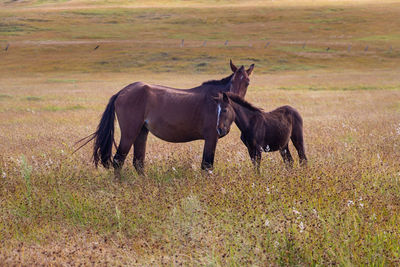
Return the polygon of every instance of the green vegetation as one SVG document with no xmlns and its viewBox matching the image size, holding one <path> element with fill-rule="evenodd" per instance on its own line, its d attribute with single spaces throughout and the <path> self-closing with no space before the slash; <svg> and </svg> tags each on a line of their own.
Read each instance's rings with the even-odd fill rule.
<svg viewBox="0 0 400 267">
<path fill-rule="evenodd" d="M 313 70 L 322 68 L 337 71 L 346 66 L 347 69 L 363 69 L 373 68 L 380 69 L 397 68 L 398 50 L 400 46 L 400 25 L 397 16 L 400 10 L 398 5 L 373 5 L 370 9 L 355 5 L 346 5 L 335 7 L 318 6 L 306 7 L 285 5 L 278 7 L 273 5 L 269 6 L 227 7 L 222 8 L 208 7 L 204 2 L 198 7 L 183 7 L 157 8 L 149 6 L 142 8 L 124 8 L 121 2 L 114 2 L 115 6 L 111 3 L 107 6 L 95 5 L 91 8 L 65 4 L 67 8 L 54 9 L 50 6 L 50 12 L 44 8 L 28 9 L 6 6 L 0 13 L 3 17 L 0 21 L 0 39 L 3 47 L 10 43 L 9 51 L 1 53 L 0 75 L 6 75 L 17 72 L 28 73 L 53 73 L 142 72 L 216 73 L 224 73 L 227 69 L 225 61 L 230 58 L 241 59 L 251 58 L 257 60 L 258 72 Z M 185 40 L 183 49 L 180 47 L 182 38 Z M 257 62 L 253 60 L 246 60 L 246 64 Z M 369 47 L 367 54 L 364 50 L 368 43 Z M 207 67 L 198 67 L 207 63 Z M 228 39 L 228 46 L 223 45 Z M 281 64 L 282 60 L 289 62 Z M 348 52 L 349 45 L 353 46 Z M 391 23 L 388 28 L 387 21 Z"/>
<path fill-rule="evenodd" d="M 288 0 L 270 2 L 252 1 L 148 1 L 145 6 L 142 1 L 111 0 L 35 1 L 0 2 L 0 262 L 5 265 L 132 265 L 151 266 L 166 265 L 257 266 L 362 265 L 397 266 L 400 258 L 400 163 L 400 132 L 399 19 L 400 4 L 395 3 L 303 2 L 295 6 Z M 294 169 L 286 169 L 278 153 L 263 154 L 261 174 L 254 172 L 238 129 L 233 125 L 230 134 L 218 141 L 213 174 L 199 170 L 203 141 L 179 144 L 167 143 L 149 134 L 146 158 L 146 176 L 138 176 L 132 166 L 132 151 L 128 156 L 121 181 L 114 180 L 112 170 L 95 169 L 91 161 L 91 144 L 73 154 L 73 143 L 94 132 L 110 96 L 128 84 L 138 80 L 180 88 L 191 88 L 207 80 L 223 78 L 230 74 L 229 58 L 237 64 L 256 64 L 246 99 L 265 110 L 288 104 L 298 109 L 304 119 L 305 141 L 309 164 L 306 168 L 299 167 L 294 147 L 289 147 L 296 161 Z M 117 144 L 120 130 L 116 124 Z"/>
</svg>

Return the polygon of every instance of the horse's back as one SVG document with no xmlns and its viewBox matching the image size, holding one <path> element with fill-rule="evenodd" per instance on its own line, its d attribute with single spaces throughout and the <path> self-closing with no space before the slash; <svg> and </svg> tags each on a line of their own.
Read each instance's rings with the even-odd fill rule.
<svg viewBox="0 0 400 267">
<path fill-rule="evenodd" d="M 204 117 L 208 106 L 206 94 L 194 92 L 187 90 L 177 89 L 161 86 L 153 85 L 141 82 L 137 82 L 129 85 L 122 89 L 119 98 L 119 102 L 116 103 L 116 110 L 118 118 L 129 123 L 133 121 L 138 121 L 145 125 L 148 130 L 158 137 L 166 141 L 173 142 L 185 142 L 203 138 Z"/>
<path fill-rule="evenodd" d="M 129 99 L 133 97 L 136 97 L 141 94 L 146 94 L 149 89 L 150 91 L 151 86 L 149 84 L 142 82 L 138 81 L 130 84 L 124 87 L 119 93 L 118 99 L 116 99 L 120 101 L 118 102 Z"/>
</svg>

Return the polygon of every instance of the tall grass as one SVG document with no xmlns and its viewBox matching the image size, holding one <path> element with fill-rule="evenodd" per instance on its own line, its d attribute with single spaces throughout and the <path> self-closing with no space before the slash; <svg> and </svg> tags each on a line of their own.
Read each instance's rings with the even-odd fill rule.
<svg viewBox="0 0 400 267">
<path fill-rule="evenodd" d="M 94 168 L 90 161 L 90 146 L 72 156 L 69 145 L 95 128 L 107 97 L 98 95 L 98 82 L 78 84 L 96 104 L 87 109 L 29 113 L 23 122 L 16 120 L 20 115 L 12 110 L 1 113 L 8 116 L 2 137 L 3 151 L 0 164 L 1 182 L 1 217 L 0 234 L 3 248 L 0 256 L 4 262 L 29 264 L 45 262 L 59 262 L 70 250 L 77 251 L 70 256 L 77 262 L 90 263 L 90 257 L 99 260 L 110 254 L 117 255 L 108 262 L 115 264 L 128 264 L 259 265 L 310 265 L 323 264 L 360 265 L 365 264 L 394 265 L 398 262 L 400 236 L 398 226 L 400 179 L 398 158 L 399 128 L 398 90 L 315 91 L 311 90 L 268 90 L 256 81 L 257 90 L 248 92 L 248 100 L 268 110 L 282 104 L 292 104 L 303 114 L 305 125 L 305 137 L 309 166 L 286 169 L 278 154 L 264 154 L 260 176 L 253 170 L 245 148 L 241 143 L 238 130 L 234 127 L 228 136 L 220 140 L 217 148 L 215 168 L 211 175 L 200 171 L 202 143 L 173 144 L 161 141 L 153 136 L 149 137 L 146 162 L 146 176 L 138 176 L 131 165 L 132 155 L 128 157 L 121 182 L 114 180 L 113 172 Z M 64 98 L 64 89 L 39 101 L 26 101 L 29 108 L 36 105 L 47 105 Z M 8 105 L 18 104 L 19 95 L 10 99 Z M 26 129 L 30 129 L 31 135 L 38 134 L 35 140 L 26 136 Z M 49 89 L 42 88 L 35 92 L 39 95 Z M 49 82 L 40 85 L 52 87 Z"/>
<path fill-rule="evenodd" d="M 235 7 L 213 8 L 208 1 L 197 1 L 188 8 L 155 8 L 151 2 L 147 8 L 123 8 L 136 2 L 106 1 L 115 8 L 104 7 L 104 2 L 74 1 L 58 3 L 63 9 L 55 9 L 54 1 L 32 1 L 34 8 L 27 8 L 25 3 L 0 3 L 0 45 L 10 44 L 8 51 L 1 50 L 0 77 L 0 263 L 7 265 L 230 265 L 234 266 L 295 265 L 398 265 L 400 257 L 400 166 L 399 162 L 400 126 L 400 99 L 398 67 L 398 5 L 318 4 L 305 7 L 282 4 L 264 5 L 257 1 L 246 5 L 235 1 Z M 245 146 L 241 143 L 239 131 L 234 125 L 230 134 L 218 142 L 213 173 L 204 173 L 200 169 L 203 141 L 180 144 L 166 143 L 149 134 L 144 177 L 137 175 L 132 166 L 132 153 L 128 156 L 120 181 L 115 180 L 112 170 L 95 169 L 90 158 L 92 151 L 90 145 L 72 155 L 72 143 L 94 131 L 110 96 L 126 85 L 137 80 L 174 87 L 191 88 L 211 79 L 223 78 L 230 74 L 229 57 L 239 64 L 257 63 L 246 99 L 265 110 L 288 104 L 294 106 L 303 116 L 308 167 L 299 167 L 294 147 L 289 146 L 296 161 L 293 169 L 286 169 L 278 153 L 263 154 L 261 173 L 257 174 L 252 167 Z M 174 6 L 183 1 L 163 1 L 161 5 Z M 179 47 L 183 37 L 186 45 Z M 210 40 L 201 48 L 204 39 Z"/>
</svg>

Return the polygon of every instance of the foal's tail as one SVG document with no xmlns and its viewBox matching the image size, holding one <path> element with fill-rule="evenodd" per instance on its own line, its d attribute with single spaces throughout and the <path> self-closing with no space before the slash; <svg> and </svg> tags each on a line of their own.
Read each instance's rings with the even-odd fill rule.
<svg viewBox="0 0 400 267">
<path fill-rule="evenodd" d="M 114 103 L 119 94 L 119 92 L 111 97 L 107 106 L 102 116 L 99 124 L 95 133 L 93 133 L 90 140 L 94 139 L 93 157 L 93 161 L 96 167 L 98 166 L 98 162 L 101 161 L 101 163 L 105 168 L 109 168 L 112 161 L 111 159 L 112 155 L 112 145 L 115 145 L 114 134 L 115 111 L 115 107 Z"/>
</svg>

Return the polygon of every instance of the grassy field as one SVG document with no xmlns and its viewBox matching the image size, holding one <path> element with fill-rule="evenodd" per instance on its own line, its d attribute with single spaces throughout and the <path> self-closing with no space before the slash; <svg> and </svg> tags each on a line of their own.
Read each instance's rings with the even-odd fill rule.
<svg viewBox="0 0 400 267">
<path fill-rule="evenodd" d="M 364 265 L 395 266 L 400 264 L 400 19 L 400 4 L 393 1 L 305 1 L 296 5 L 289 1 L 150 1 L 145 4 L 139 1 L 0 1 L 0 263 L 7 265 L 90 265 L 230 265 L 234 266 L 297 265 Z M 74 142 L 94 131 L 110 96 L 126 85 L 138 80 L 181 88 L 193 87 L 207 80 L 228 76 L 230 57 L 238 64 L 256 64 L 246 99 L 265 110 L 289 103 L 303 115 L 308 168 L 300 168 L 296 162 L 294 169 L 286 169 L 277 153 L 263 154 L 261 175 L 254 172 L 236 126 L 217 145 L 214 174 L 205 174 L 200 169 L 203 141 L 180 144 L 167 143 L 149 134 L 146 162 L 146 176 L 138 176 L 131 165 L 132 154 L 126 161 L 121 182 L 114 181 L 112 171 L 94 168 L 91 162 L 91 145 L 72 155 Z"/>
</svg>

